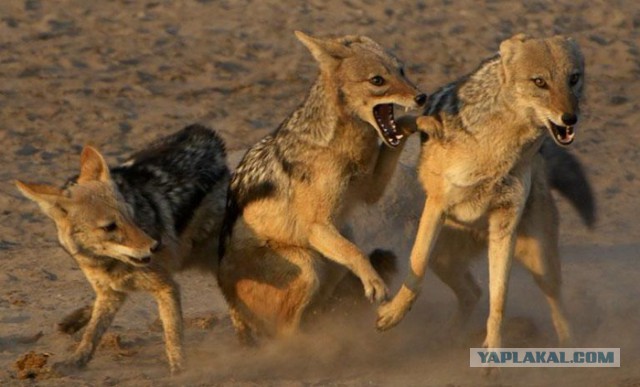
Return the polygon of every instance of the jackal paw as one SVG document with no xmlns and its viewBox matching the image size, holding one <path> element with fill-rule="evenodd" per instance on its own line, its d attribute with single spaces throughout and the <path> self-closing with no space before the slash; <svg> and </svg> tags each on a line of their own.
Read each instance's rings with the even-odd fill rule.
<svg viewBox="0 0 640 387">
<path fill-rule="evenodd" d="M 54 372 L 60 376 L 64 376 L 70 374 L 83 368 L 85 364 L 83 364 L 77 360 L 73 359 L 68 359 L 61 361 L 57 362 L 52 365 L 51 368 Z"/>
<path fill-rule="evenodd" d="M 395 298 L 390 302 L 386 303 L 379 306 L 377 312 L 378 316 L 376 324 L 376 328 L 381 331 L 384 331 L 392 328 L 398 324 L 403 318 L 410 308 L 410 306 L 402 305 L 398 305 L 401 303 Z"/>
<path fill-rule="evenodd" d="M 495 367 L 487 367 L 482 369 L 482 373 L 484 377 L 491 380 L 495 380 L 499 378 L 501 374 L 501 372 L 499 368 Z"/>
<path fill-rule="evenodd" d="M 175 363 L 170 365 L 170 372 L 172 376 L 176 376 L 182 373 L 185 369 L 185 368 L 182 363 L 183 362 L 178 362 L 180 363 Z"/>
<path fill-rule="evenodd" d="M 374 277 L 367 280 L 363 280 L 365 296 L 370 302 L 374 302 L 381 303 L 387 299 L 388 290 L 385 283 L 382 279 L 378 277 Z"/>
</svg>

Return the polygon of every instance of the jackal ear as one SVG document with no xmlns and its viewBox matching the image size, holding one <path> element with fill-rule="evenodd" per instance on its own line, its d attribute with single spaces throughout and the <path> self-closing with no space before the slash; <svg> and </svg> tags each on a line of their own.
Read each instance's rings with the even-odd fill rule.
<svg viewBox="0 0 640 387">
<path fill-rule="evenodd" d="M 343 59 L 351 55 L 351 49 L 338 40 L 336 39 L 323 39 L 312 37 L 300 31 L 295 31 L 295 34 L 299 41 L 303 43 L 309 50 L 316 60 L 320 63 L 324 63 L 333 59 Z"/>
<path fill-rule="evenodd" d="M 16 186 L 24 196 L 38 204 L 41 209 L 46 215 L 55 220 L 66 216 L 67 212 L 64 205 L 68 199 L 64 197 L 61 189 L 47 185 L 26 183 L 16 180 L 15 182 Z"/>
<path fill-rule="evenodd" d="M 518 47 L 528 39 L 527 35 L 523 33 L 519 33 L 506 40 L 502 41 L 500 45 L 500 55 L 504 62 L 509 62 L 513 55 L 514 50 Z"/>
<path fill-rule="evenodd" d="M 111 180 L 108 166 L 105 160 L 98 150 L 90 146 L 85 146 L 82 152 L 80 161 L 81 169 L 78 181 L 79 183 L 97 180 L 103 182 L 107 182 Z"/>
<path fill-rule="evenodd" d="M 582 67 L 584 67 L 584 57 L 581 51 L 580 46 L 577 41 L 573 38 L 569 36 L 559 35 L 555 35 L 552 39 L 557 41 L 561 44 L 564 44 L 568 48 L 571 53 L 573 57 L 579 61 Z"/>
</svg>

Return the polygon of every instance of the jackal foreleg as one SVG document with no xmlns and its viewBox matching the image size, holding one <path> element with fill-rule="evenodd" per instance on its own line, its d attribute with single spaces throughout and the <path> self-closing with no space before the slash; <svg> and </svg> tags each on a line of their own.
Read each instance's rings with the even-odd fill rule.
<svg viewBox="0 0 640 387">
<path fill-rule="evenodd" d="M 365 292 L 365 296 L 371 301 L 381 302 L 386 299 L 388 290 L 384 282 L 372 266 L 369 259 L 351 242 L 343 237 L 333 225 L 316 223 L 312 226 L 309 238 L 309 242 L 311 246 L 327 258 L 336 262 L 346 267 L 359 277 L 363 284 Z"/>
<path fill-rule="evenodd" d="M 126 299 L 126 294 L 109 289 L 103 289 L 98 291 L 89 322 L 87 326 L 81 341 L 78 347 L 70 359 L 55 364 L 54 368 L 61 370 L 68 368 L 81 368 L 85 366 L 92 357 L 103 335 L 111 324 L 116 314 Z"/>
<path fill-rule="evenodd" d="M 429 259 L 434 247 L 440 231 L 444 222 L 444 214 L 441 201 L 429 196 L 426 201 L 416 237 L 411 253 L 409 268 L 409 272 L 402 286 L 398 292 L 390 302 L 382 305 L 378 309 L 377 329 L 382 330 L 386 330 L 391 328 L 400 322 L 404 316 L 410 309 L 419 293 L 424 276 L 428 265 Z"/>
</svg>

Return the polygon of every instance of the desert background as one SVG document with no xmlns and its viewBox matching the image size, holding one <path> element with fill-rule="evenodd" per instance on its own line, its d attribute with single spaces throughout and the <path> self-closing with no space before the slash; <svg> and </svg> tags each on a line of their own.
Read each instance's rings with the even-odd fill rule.
<svg viewBox="0 0 640 387">
<path fill-rule="evenodd" d="M 434 275 L 428 273 L 420 299 L 398 327 L 382 334 L 376 331 L 373 305 L 337 305 L 297 338 L 252 349 L 241 349 L 235 338 L 213 275 L 190 272 L 178 275 L 187 325 L 185 342 L 190 370 L 174 379 L 169 376 L 155 303 L 149 295 L 137 294 L 129 299 L 86 369 L 61 378 L 40 378 L 34 383 L 65 386 L 105 385 L 340 386 L 463 386 L 488 385 L 640 386 L 640 173 L 640 4 L 632 0 L 590 1 L 412 1 L 330 0 L 326 1 L 106 0 L 1 0 L 0 13 L 0 385 L 23 384 L 14 362 L 28 351 L 48 354 L 49 364 L 67 357 L 81 337 L 57 333 L 55 324 L 70 311 L 93 300 L 93 291 L 73 260 L 58 246 L 54 224 L 32 203 L 20 196 L 12 181 L 19 179 L 60 185 L 78 169 L 79 152 L 85 143 L 99 147 L 112 165 L 154 139 L 196 122 L 216 129 L 226 141 L 230 165 L 234 166 L 247 148 L 272 131 L 302 101 L 318 70 L 309 53 L 292 35 L 296 28 L 312 34 L 365 34 L 382 44 L 406 63 L 408 76 L 426 93 L 474 69 L 482 59 L 496 52 L 500 41 L 520 31 L 538 37 L 562 34 L 573 36 L 581 46 L 587 62 L 587 91 L 573 152 L 585 166 L 598 200 L 598 220 L 594 230 L 588 230 L 568 203 L 559 197 L 565 302 L 574 328 L 577 347 L 621 347 L 621 368 L 561 369 L 505 368 L 498 379 L 484 379 L 479 369 L 469 368 L 469 347 L 480 346 L 488 307 L 486 260 L 477 261 L 474 269 L 484 293 L 462 344 L 452 344 L 445 334 L 456 300 Z M 378 246 L 398 253 L 403 273 L 424 199 L 414 175 L 418 138 L 411 138 L 388 194 L 377 205 L 359 210 L 353 222 L 357 242 L 366 252 Z M 507 306 L 506 345 L 554 347 L 555 338 L 546 303 L 530 277 L 515 264 Z"/>
</svg>

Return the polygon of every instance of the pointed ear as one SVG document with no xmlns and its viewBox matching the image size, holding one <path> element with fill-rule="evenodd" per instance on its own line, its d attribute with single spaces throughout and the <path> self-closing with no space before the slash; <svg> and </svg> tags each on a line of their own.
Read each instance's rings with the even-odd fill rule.
<svg viewBox="0 0 640 387">
<path fill-rule="evenodd" d="M 321 39 L 312 37 L 300 31 L 295 31 L 295 34 L 299 41 L 303 43 L 309 50 L 316 60 L 321 64 L 329 63 L 334 61 L 337 59 L 343 59 L 351 55 L 352 53 L 351 49 L 336 39 Z"/>
<path fill-rule="evenodd" d="M 514 50 L 522 45 L 528 38 L 524 33 L 519 33 L 510 38 L 503 41 L 500 45 L 500 55 L 504 63 L 508 63 L 513 56 Z"/>
<path fill-rule="evenodd" d="M 560 35 L 555 35 L 552 39 L 557 41 L 562 44 L 569 49 L 572 55 L 580 62 L 583 67 L 584 65 L 584 58 L 579 45 L 577 41 L 573 38 L 568 36 Z"/>
<path fill-rule="evenodd" d="M 103 157 L 98 150 L 90 146 L 85 146 L 82 152 L 80 161 L 81 169 L 78 181 L 79 183 L 83 182 L 94 181 L 108 182 L 110 179 L 109 167 Z"/>
<path fill-rule="evenodd" d="M 17 187 L 25 197 L 37 203 L 46 215 L 55 220 L 66 216 L 67 212 L 62 205 L 68 200 L 62 194 L 62 190 L 52 186 L 39 184 L 33 184 L 16 181 L 15 183 Z"/>
</svg>

